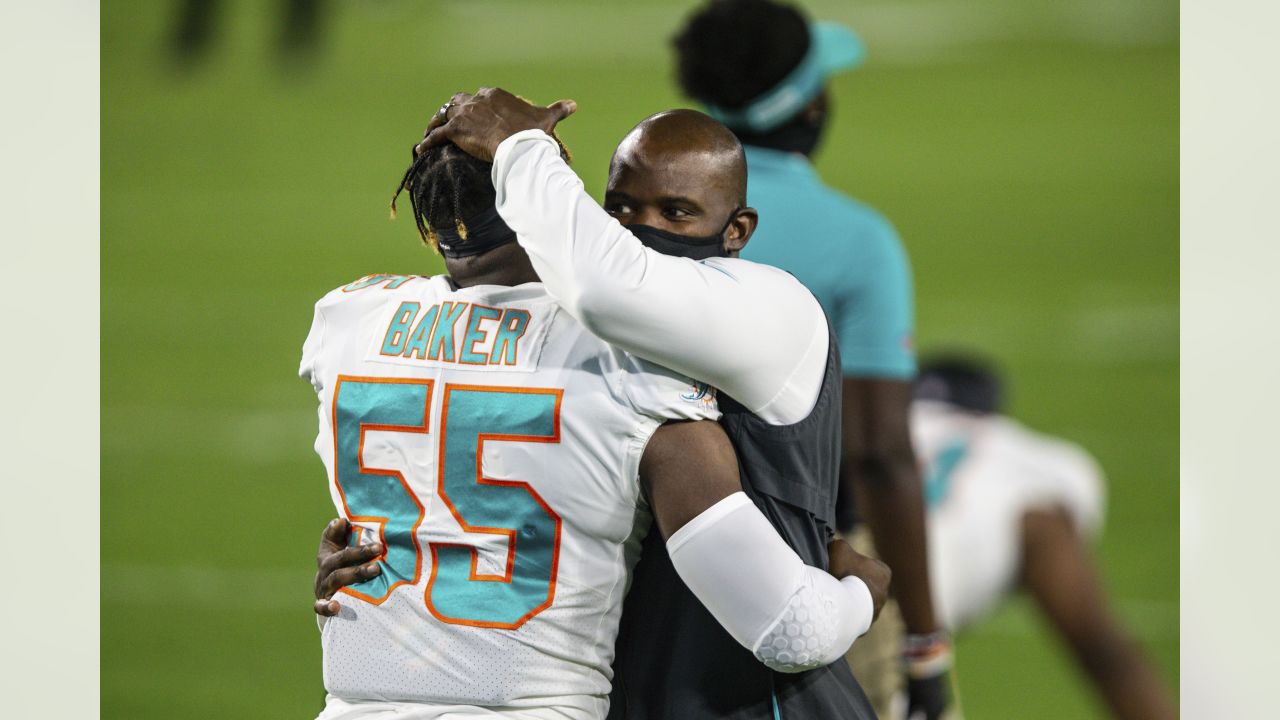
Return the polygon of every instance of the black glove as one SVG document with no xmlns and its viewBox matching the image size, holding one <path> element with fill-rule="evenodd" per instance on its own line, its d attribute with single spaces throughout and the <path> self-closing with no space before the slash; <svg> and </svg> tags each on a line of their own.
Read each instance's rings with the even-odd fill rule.
<svg viewBox="0 0 1280 720">
<path fill-rule="evenodd" d="M 950 699 L 947 684 L 947 674 L 945 673 L 922 679 L 915 679 L 909 678 L 907 682 L 908 704 L 907 720 L 938 720 L 946 709 Z"/>
</svg>

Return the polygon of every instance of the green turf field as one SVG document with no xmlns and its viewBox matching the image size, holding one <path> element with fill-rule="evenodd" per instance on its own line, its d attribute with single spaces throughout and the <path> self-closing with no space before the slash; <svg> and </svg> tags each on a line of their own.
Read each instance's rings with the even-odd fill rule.
<svg viewBox="0 0 1280 720">
<path fill-rule="evenodd" d="M 295 372 L 313 301 L 334 286 L 369 272 L 431 273 L 440 267 L 406 218 L 388 223 L 386 204 L 428 115 L 453 91 L 493 83 L 545 102 L 573 96 L 581 109 L 561 131 L 589 188 L 602 188 L 608 153 L 630 126 L 653 111 L 682 104 L 672 84 L 666 41 L 691 3 L 544 1 L 411 2 L 390 0 L 339 3 L 326 50 L 312 67 L 280 68 L 272 51 L 274 5 L 240 0 L 225 8 L 226 31 L 206 64 L 178 72 L 166 62 L 164 34 L 172 8 L 162 2 L 115 2 L 103 4 L 102 697 L 104 716 L 115 718 L 306 718 L 322 707 L 318 636 L 310 609 L 312 560 L 319 530 L 333 512 L 313 444 L 315 396 Z M 1077 440 L 1097 454 L 1111 479 L 1108 526 L 1098 554 L 1121 613 L 1173 683 L 1178 675 L 1178 239 L 1177 5 L 1163 0 L 991 0 L 809 4 L 819 15 L 855 22 L 871 48 L 868 66 L 835 82 L 836 115 L 818 166 L 831 182 L 882 209 L 899 227 L 915 263 L 920 348 L 978 346 L 1002 360 L 1014 378 L 1014 414 L 1035 427 Z M 1087 718 L 1101 709 L 1029 607 L 1016 603 L 959 639 L 959 668 L 965 711 L 972 718 Z"/>
</svg>

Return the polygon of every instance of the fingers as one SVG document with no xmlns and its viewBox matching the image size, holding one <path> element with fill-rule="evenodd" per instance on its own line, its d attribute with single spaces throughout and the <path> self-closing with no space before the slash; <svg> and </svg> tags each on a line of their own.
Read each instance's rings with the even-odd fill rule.
<svg viewBox="0 0 1280 720">
<path fill-rule="evenodd" d="M 577 102 L 568 98 L 554 103 L 546 107 L 552 111 L 553 123 L 558 123 L 574 113 L 577 109 Z"/>
<path fill-rule="evenodd" d="M 319 569 L 322 574 L 331 573 L 341 568 L 355 566 L 378 558 L 386 551 L 382 543 L 371 543 L 371 544 L 349 547 L 342 550 L 330 553 L 321 559 Z"/>
<path fill-rule="evenodd" d="M 890 568 L 878 559 L 859 553 L 848 543 L 842 539 L 838 538 L 828 543 L 829 561 L 829 570 L 833 576 L 839 578 L 855 576 L 863 580 L 872 596 L 874 615 L 878 615 L 887 598 L 892 576 Z"/>
<path fill-rule="evenodd" d="M 369 563 L 353 567 L 345 567 L 328 574 L 322 581 L 317 589 L 317 601 L 329 600 L 339 589 L 375 578 L 380 575 L 381 570 L 377 563 Z"/>
<path fill-rule="evenodd" d="M 852 547 L 844 538 L 837 537 L 829 542 L 827 547 L 831 566 L 843 566 L 852 562 L 856 562 L 858 558 L 864 557 L 852 548 Z"/>
<path fill-rule="evenodd" d="M 376 562 L 370 562 L 385 554 L 385 546 L 381 543 L 373 543 L 351 547 L 346 547 L 349 524 L 345 519 L 339 519 L 330 523 L 325 532 L 317 558 L 317 569 L 314 591 L 317 599 L 328 599 L 340 587 L 376 577 L 381 571 Z M 353 569 L 360 570 L 356 579 L 343 581 L 334 579 L 334 574 L 345 569 Z"/>
<path fill-rule="evenodd" d="M 428 147 L 425 143 L 426 139 L 437 129 L 442 126 L 447 122 L 444 116 L 439 112 L 433 114 L 423 134 L 423 140 L 413 146 L 413 151 L 414 157 L 421 155 Z"/>
<path fill-rule="evenodd" d="M 347 540 L 350 530 L 350 526 L 347 520 L 343 518 L 337 518 L 329 522 L 323 531 L 317 557 L 317 565 L 329 554 L 334 552 L 348 544 Z"/>
<path fill-rule="evenodd" d="M 443 120 L 437 122 L 433 121 L 433 124 L 428 126 L 421 141 L 413 147 L 415 157 L 419 156 L 429 148 L 439 143 L 428 145 L 427 141 L 438 129 L 444 125 Z"/>
<path fill-rule="evenodd" d="M 448 119 L 458 107 L 471 101 L 474 96 L 464 92 L 458 92 L 453 95 L 447 104 L 448 110 L 443 114 L 438 110 L 431 116 L 423 134 L 423 140 L 413 146 L 413 154 L 415 158 L 420 155 L 427 149 L 441 143 L 439 141 L 428 145 L 427 140 L 435 130 L 448 123 Z"/>
<path fill-rule="evenodd" d="M 351 525 L 345 518 L 337 518 L 329 523 L 323 532 L 317 558 L 317 567 L 314 611 L 320 616 L 331 617 L 338 614 L 341 605 L 331 598 L 340 588 L 372 579 L 381 574 L 380 566 L 374 560 L 385 553 L 385 546 L 381 543 L 374 543 L 352 547 L 347 547 Z"/>
<path fill-rule="evenodd" d="M 437 113 L 433 114 L 423 134 L 423 139 L 413 146 L 413 154 L 415 158 L 421 155 L 427 148 L 425 141 L 431 134 L 435 130 L 445 124 L 445 120 L 438 111 Z"/>
<path fill-rule="evenodd" d="M 439 112 L 432 115 L 423 134 L 423 138 L 427 137 L 430 133 L 432 131 L 446 122 L 444 115 Z"/>
<path fill-rule="evenodd" d="M 337 616 L 340 610 L 341 606 L 339 602 L 335 600 L 317 600 L 314 605 L 314 610 L 316 614 L 325 617 L 332 617 Z"/>
<path fill-rule="evenodd" d="M 452 139 L 452 130 L 447 122 L 429 132 L 422 142 L 417 147 L 416 153 L 420 154 L 428 149 L 441 145 L 448 142 Z"/>
</svg>

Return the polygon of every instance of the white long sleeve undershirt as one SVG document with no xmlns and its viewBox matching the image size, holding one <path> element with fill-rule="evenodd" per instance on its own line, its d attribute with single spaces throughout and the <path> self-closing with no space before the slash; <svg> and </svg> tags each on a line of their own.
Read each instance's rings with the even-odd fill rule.
<svg viewBox="0 0 1280 720">
<path fill-rule="evenodd" d="M 780 425 L 798 422 L 811 412 L 823 382 L 829 339 L 825 318 L 817 301 L 793 276 L 775 268 L 735 258 L 717 258 L 701 261 L 663 255 L 648 248 L 606 212 L 584 191 L 582 182 L 560 156 L 558 143 L 541 130 L 527 130 L 508 137 L 497 147 L 492 170 L 497 210 L 516 234 L 549 294 L 569 313 L 600 338 L 635 355 L 713 385 L 768 422 Z"/>
</svg>

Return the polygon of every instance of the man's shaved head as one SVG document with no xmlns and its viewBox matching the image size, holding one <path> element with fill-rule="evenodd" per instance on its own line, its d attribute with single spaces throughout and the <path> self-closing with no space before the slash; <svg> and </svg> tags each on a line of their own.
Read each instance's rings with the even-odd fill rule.
<svg viewBox="0 0 1280 720">
<path fill-rule="evenodd" d="M 727 127 L 699 111 L 683 109 L 663 112 L 649 117 L 632 129 L 621 141 L 612 158 L 604 205 L 606 211 L 624 225 L 643 226 L 697 241 L 720 237 L 721 247 L 716 254 L 736 255 L 754 230 L 758 221 L 756 211 L 746 206 L 747 168 L 743 146 Z"/>
<path fill-rule="evenodd" d="M 746 204 L 747 167 L 742 145 L 729 129 L 704 113 L 689 109 L 677 109 L 658 113 L 642 121 L 625 136 L 615 151 L 610 168 L 611 179 L 623 163 L 638 168 L 677 165 L 685 172 L 694 171 L 699 181 L 719 186 L 719 191 L 731 193 L 733 202 L 740 206 Z"/>
</svg>

